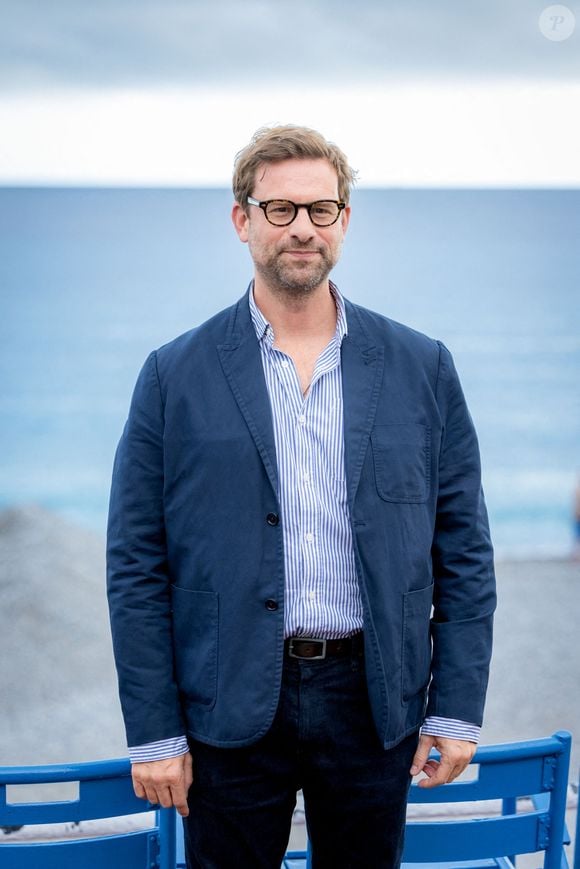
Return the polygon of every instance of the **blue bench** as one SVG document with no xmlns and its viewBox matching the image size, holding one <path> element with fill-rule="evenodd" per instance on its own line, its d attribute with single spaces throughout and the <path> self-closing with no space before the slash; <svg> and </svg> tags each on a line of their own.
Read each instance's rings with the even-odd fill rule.
<svg viewBox="0 0 580 869">
<path fill-rule="evenodd" d="M 443 814 L 454 815 L 444 804 L 498 800 L 497 815 L 454 816 L 452 820 L 408 821 L 403 862 L 405 869 L 485 869 L 513 867 L 516 854 L 543 852 L 544 869 L 570 869 L 562 845 L 568 841 L 565 818 L 571 736 L 563 731 L 542 739 L 479 748 L 473 760 L 477 776 L 434 789 L 411 788 L 410 803 L 441 804 Z M 182 832 L 173 810 L 158 809 L 134 797 L 127 759 L 70 765 L 0 768 L 0 827 L 75 822 L 124 816 L 144 816 L 145 829 L 102 833 L 93 838 L 66 838 L 56 841 L 11 841 L 11 837 L 0 835 L 0 869 L 79 869 L 174 869 L 184 865 Z M 72 799 L 26 803 L 13 792 L 22 786 L 60 782 L 78 782 L 78 794 Z M 310 862 L 309 852 L 287 852 L 284 869 L 308 869 Z M 580 845 L 577 840 L 574 869 L 580 869 Z M 530 797 L 525 811 L 518 802 L 519 797 Z"/>
</svg>

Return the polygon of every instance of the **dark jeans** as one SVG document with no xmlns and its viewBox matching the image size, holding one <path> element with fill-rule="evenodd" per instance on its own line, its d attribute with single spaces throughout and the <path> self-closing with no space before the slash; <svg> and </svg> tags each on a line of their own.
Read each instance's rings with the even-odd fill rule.
<svg viewBox="0 0 580 869">
<path fill-rule="evenodd" d="M 257 744 L 237 749 L 218 749 L 195 742 L 191 744 L 195 777 L 189 796 L 190 815 L 184 822 L 188 869 L 279 869 L 287 845 L 297 790 L 303 789 L 307 826 L 313 849 L 313 869 L 397 869 L 402 851 L 406 802 L 410 780 L 409 770 L 419 736 L 413 734 L 391 750 L 382 750 L 370 713 L 362 653 L 344 657 L 330 657 L 321 661 L 286 659 L 280 703 L 272 728 Z"/>
</svg>

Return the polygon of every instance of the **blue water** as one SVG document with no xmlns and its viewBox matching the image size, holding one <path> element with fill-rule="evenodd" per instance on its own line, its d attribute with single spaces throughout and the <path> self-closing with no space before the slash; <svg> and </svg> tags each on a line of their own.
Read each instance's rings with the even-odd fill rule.
<svg viewBox="0 0 580 869">
<path fill-rule="evenodd" d="M 230 195 L 227 190 L 12 189 L 0 188 L 0 505 L 38 502 L 100 531 L 104 529 L 111 462 L 137 372 L 148 351 L 239 298 L 251 277 L 251 261 L 229 225 Z M 572 542 L 571 501 L 580 461 L 580 191 L 496 191 L 362 190 L 353 199 L 353 216 L 342 260 L 333 275 L 346 296 L 444 340 L 454 354 L 479 433 L 484 465 L 484 480 L 496 547 L 500 555 L 567 555 Z"/>
</svg>

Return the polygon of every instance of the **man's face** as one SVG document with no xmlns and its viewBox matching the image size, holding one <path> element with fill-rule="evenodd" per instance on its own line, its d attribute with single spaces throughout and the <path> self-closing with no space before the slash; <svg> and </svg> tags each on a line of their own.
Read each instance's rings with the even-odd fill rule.
<svg viewBox="0 0 580 869">
<path fill-rule="evenodd" d="M 318 227 L 313 224 L 306 209 L 299 209 L 296 217 L 290 225 L 283 227 L 273 226 L 268 222 L 262 209 L 248 205 L 246 211 L 236 203 L 232 215 L 235 227 L 241 240 L 248 243 L 256 271 L 256 284 L 262 283 L 276 293 L 299 297 L 309 294 L 326 283 L 330 272 L 339 258 L 350 214 L 350 208 L 344 209 L 336 223 L 327 227 Z M 265 164 L 257 169 L 252 196 L 259 201 L 286 199 L 298 204 L 309 203 L 320 200 L 338 200 L 337 174 L 332 166 L 324 159 L 291 159 L 272 164 Z"/>
</svg>

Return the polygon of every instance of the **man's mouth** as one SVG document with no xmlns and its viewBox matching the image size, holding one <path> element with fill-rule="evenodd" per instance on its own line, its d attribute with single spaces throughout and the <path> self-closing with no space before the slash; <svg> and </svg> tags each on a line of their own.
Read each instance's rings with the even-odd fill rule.
<svg viewBox="0 0 580 869">
<path fill-rule="evenodd" d="M 317 249 L 287 249 L 283 251 L 283 252 L 295 257 L 302 258 L 300 257 L 308 258 L 320 253 Z"/>
</svg>

